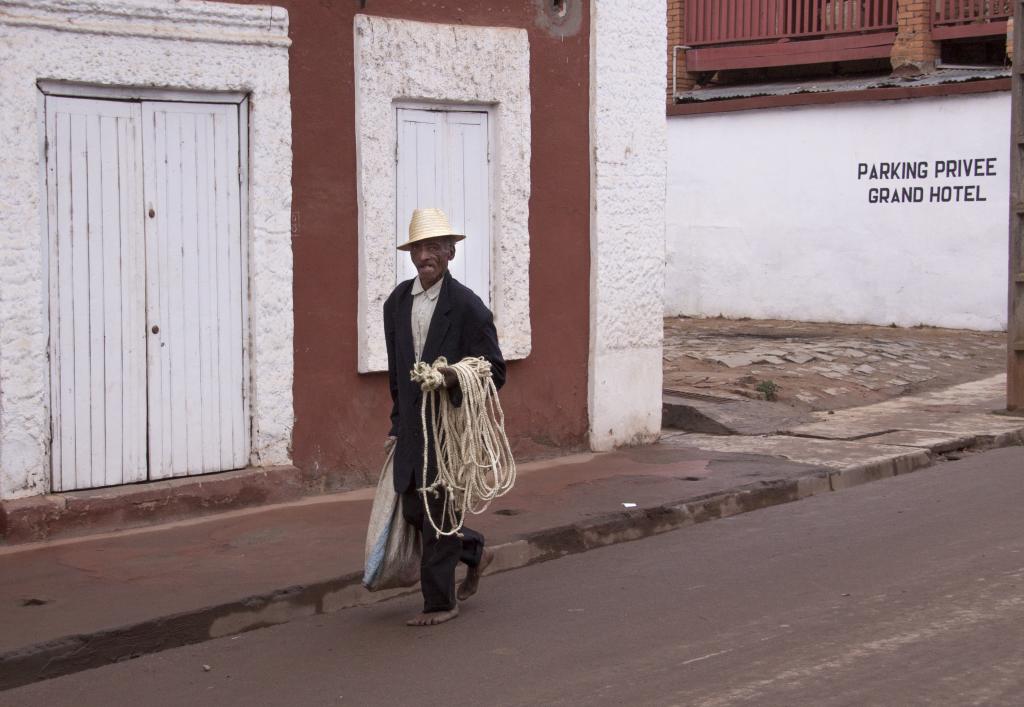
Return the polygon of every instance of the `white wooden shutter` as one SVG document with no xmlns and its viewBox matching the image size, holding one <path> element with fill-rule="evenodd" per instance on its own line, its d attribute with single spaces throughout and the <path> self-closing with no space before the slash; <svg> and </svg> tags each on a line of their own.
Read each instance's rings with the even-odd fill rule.
<svg viewBox="0 0 1024 707">
<path fill-rule="evenodd" d="M 456 256 L 449 267 L 454 277 L 471 288 L 488 306 L 490 301 L 490 198 L 487 113 L 483 112 L 398 109 L 398 143 L 396 243 L 407 241 L 409 220 L 415 208 L 440 207 L 446 212 L 455 230 L 468 236 L 456 247 Z M 399 253 L 397 281 L 416 277 L 416 271 L 406 253 Z"/>
<path fill-rule="evenodd" d="M 147 238 L 147 327 L 149 331 L 149 478 L 162 478 L 245 467 L 249 462 L 248 400 L 244 360 L 245 355 L 247 282 L 241 226 L 239 131 L 238 105 L 143 102 L 144 177 Z"/>
<path fill-rule="evenodd" d="M 459 245 L 451 267 L 454 276 L 472 289 L 489 307 L 490 301 L 490 203 L 487 114 L 480 112 L 453 112 L 447 113 L 448 194 L 446 210 L 454 228 L 467 236 Z"/>
<path fill-rule="evenodd" d="M 146 478 L 145 284 L 141 173 L 140 106 L 125 102 L 47 97 L 46 110 L 49 252 L 52 487 L 56 492 L 138 481 Z"/>
<path fill-rule="evenodd" d="M 437 207 L 442 209 L 446 201 L 445 190 L 447 186 L 444 152 L 444 114 L 438 111 L 398 109 L 398 132 L 396 222 L 396 245 L 408 240 L 408 225 L 413 211 L 418 208 Z M 415 277 L 417 273 L 407 253 L 399 251 L 397 257 L 397 282 Z"/>
</svg>

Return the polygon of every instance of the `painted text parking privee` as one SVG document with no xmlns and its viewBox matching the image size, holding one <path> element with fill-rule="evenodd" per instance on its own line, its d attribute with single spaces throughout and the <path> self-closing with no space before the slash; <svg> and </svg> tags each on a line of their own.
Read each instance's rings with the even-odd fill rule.
<svg viewBox="0 0 1024 707">
<path fill-rule="evenodd" d="M 930 163 L 924 160 L 916 161 L 886 161 L 874 163 L 859 162 L 857 166 L 857 178 L 871 180 L 895 180 L 926 179 L 932 176 L 939 178 L 960 178 L 997 176 L 996 167 L 997 157 L 980 158 L 937 159 Z"/>
</svg>

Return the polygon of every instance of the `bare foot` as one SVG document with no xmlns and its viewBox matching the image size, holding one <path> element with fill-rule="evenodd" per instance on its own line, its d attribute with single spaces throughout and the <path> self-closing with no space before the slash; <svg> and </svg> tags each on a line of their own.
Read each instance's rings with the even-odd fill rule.
<svg viewBox="0 0 1024 707">
<path fill-rule="evenodd" d="M 459 608 L 457 606 L 450 610 L 442 612 L 437 612 L 421 613 L 406 622 L 406 626 L 430 626 L 440 624 L 451 620 L 455 618 L 459 615 Z"/>
<path fill-rule="evenodd" d="M 494 559 L 494 554 L 492 550 L 485 549 L 482 554 L 479 564 L 475 567 L 469 567 L 465 578 L 458 588 L 457 596 L 460 601 L 463 601 L 474 595 L 478 589 L 480 578 L 487 567 Z"/>
</svg>

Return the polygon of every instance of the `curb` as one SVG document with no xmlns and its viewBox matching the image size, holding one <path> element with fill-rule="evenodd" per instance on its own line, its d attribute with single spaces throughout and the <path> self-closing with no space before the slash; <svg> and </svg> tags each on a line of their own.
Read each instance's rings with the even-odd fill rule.
<svg viewBox="0 0 1024 707">
<path fill-rule="evenodd" d="M 65 492 L 4 501 L 0 501 L 0 545 L 12 545 L 57 539 L 83 532 L 99 533 L 145 526 L 176 519 L 206 516 L 227 511 L 296 500 L 320 491 L 303 471 L 293 466 L 253 467 L 208 476 L 181 477 L 142 484 Z"/>
<path fill-rule="evenodd" d="M 361 570 L 313 584 L 293 587 L 90 634 L 73 635 L 0 654 L 0 691 L 170 649 L 280 624 L 305 617 L 373 604 L 415 592 L 413 587 L 370 593 L 361 586 Z M 1024 429 L 1009 433 L 972 438 L 959 450 L 918 448 L 898 456 L 838 470 L 821 469 L 793 479 L 756 482 L 721 492 L 679 500 L 652 507 L 618 511 L 568 525 L 533 532 L 518 540 L 493 547 L 495 558 L 487 574 L 511 570 L 619 543 L 632 541 L 706 522 L 852 487 L 930 467 L 950 451 L 980 451 L 1000 447 L 1024 445 Z"/>
</svg>

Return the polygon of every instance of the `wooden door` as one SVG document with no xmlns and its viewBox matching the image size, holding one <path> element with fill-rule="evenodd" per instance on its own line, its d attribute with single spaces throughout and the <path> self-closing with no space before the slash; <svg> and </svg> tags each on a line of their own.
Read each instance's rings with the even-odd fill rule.
<svg viewBox="0 0 1024 707">
<path fill-rule="evenodd" d="M 238 105 L 170 102 L 143 102 L 142 111 L 147 243 L 147 276 L 149 475 L 153 479 L 240 468 L 249 463 L 248 401 L 245 364 L 247 281 L 241 225 L 239 115 Z"/>
<path fill-rule="evenodd" d="M 140 105 L 127 102 L 49 97 L 46 101 L 46 154 L 49 243 L 48 283 L 50 310 L 51 441 L 52 489 L 62 491 L 133 482 L 146 479 L 146 393 L 145 264 L 143 234 Z"/>
<path fill-rule="evenodd" d="M 245 105 L 103 100 L 49 96 L 46 100 L 46 159 L 48 195 L 52 460 L 52 490 L 65 491 L 241 468 L 249 463 L 246 248 L 243 229 Z"/>
<path fill-rule="evenodd" d="M 468 236 L 457 247 L 450 269 L 455 278 L 472 289 L 488 306 L 490 301 L 490 193 L 487 113 L 476 111 L 455 111 L 398 109 L 398 121 L 396 243 L 407 241 L 409 220 L 415 208 L 440 207 L 447 214 L 455 230 Z M 408 255 L 399 253 L 396 279 L 400 281 L 416 276 Z"/>
</svg>

